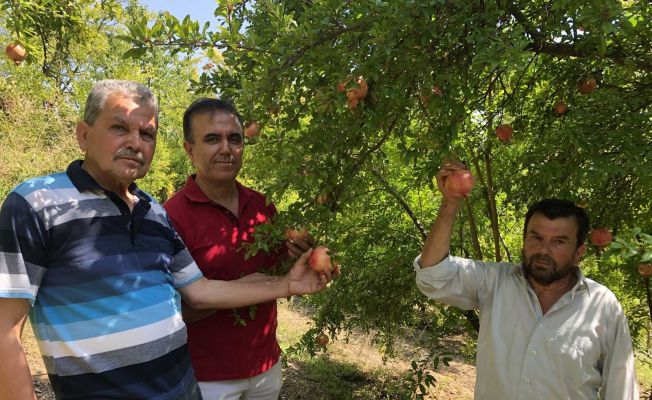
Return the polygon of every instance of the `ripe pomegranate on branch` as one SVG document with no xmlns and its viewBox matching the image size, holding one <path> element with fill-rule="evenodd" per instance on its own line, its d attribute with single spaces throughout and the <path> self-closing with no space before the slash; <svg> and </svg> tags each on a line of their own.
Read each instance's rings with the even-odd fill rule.
<svg viewBox="0 0 652 400">
<path fill-rule="evenodd" d="M 19 43 L 11 43 L 5 47 L 5 52 L 9 59 L 11 59 L 14 63 L 19 64 L 26 59 L 28 55 L 27 51 L 23 45 Z"/>
<path fill-rule="evenodd" d="M 360 101 L 366 98 L 368 94 L 368 84 L 364 77 L 360 76 L 357 80 L 357 88 L 350 89 L 346 92 L 347 100 L 347 105 L 351 110 L 355 109 L 358 105 Z M 346 82 L 340 82 L 337 88 L 338 92 L 345 91 Z"/>
<path fill-rule="evenodd" d="M 556 102 L 553 107 L 554 112 L 559 115 L 564 115 L 568 111 L 568 107 L 565 102 L 560 100 L 561 101 Z"/>
<path fill-rule="evenodd" d="M 513 128 L 508 124 L 500 124 L 496 129 L 496 135 L 499 140 L 503 142 L 506 142 L 510 140 L 512 136 L 513 132 Z"/>
<path fill-rule="evenodd" d="M 600 228 L 592 231 L 590 235 L 590 242 L 600 250 L 601 250 L 608 245 L 613 241 L 613 236 L 611 232 L 610 232 L 608 228 Z"/>
<path fill-rule="evenodd" d="M 578 89 L 581 94 L 589 94 L 594 92 L 595 91 L 597 87 L 597 82 L 595 78 L 589 77 L 590 78 L 583 79 L 578 85 Z"/>
<path fill-rule="evenodd" d="M 244 136 L 249 139 L 255 139 L 259 137 L 261 133 L 261 129 L 259 123 L 255 120 L 245 124 L 244 132 Z"/>
</svg>

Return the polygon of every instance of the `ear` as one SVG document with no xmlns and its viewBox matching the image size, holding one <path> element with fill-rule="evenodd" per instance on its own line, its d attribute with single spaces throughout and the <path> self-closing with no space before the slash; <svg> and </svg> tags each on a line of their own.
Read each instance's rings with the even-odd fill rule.
<svg viewBox="0 0 652 400">
<path fill-rule="evenodd" d="M 87 146 L 88 124 L 82 121 L 79 121 L 76 127 L 76 136 L 80 149 L 84 152 L 86 152 L 87 148 Z"/>
<path fill-rule="evenodd" d="M 193 155 L 194 148 L 194 144 L 186 141 L 184 141 L 183 144 L 184 149 L 188 155 L 191 161 L 194 163 L 194 153 Z"/>
<path fill-rule="evenodd" d="M 575 258 L 575 265 L 579 265 L 579 262 L 580 260 L 586 252 L 587 250 L 587 248 L 585 244 L 583 244 L 576 249 Z"/>
</svg>

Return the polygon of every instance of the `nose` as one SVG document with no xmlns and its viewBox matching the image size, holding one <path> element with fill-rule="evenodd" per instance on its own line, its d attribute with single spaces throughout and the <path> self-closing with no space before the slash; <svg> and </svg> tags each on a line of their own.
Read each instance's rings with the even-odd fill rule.
<svg viewBox="0 0 652 400">
<path fill-rule="evenodd" d="M 544 254 L 552 254 L 552 249 L 551 251 L 552 245 L 551 241 L 546 241 L 542 243 L 541 248 L 541 249 Z"/>
<path fill-rule="evenodd" d="M 127 141 L 126 146 L 131 149 L 137 152 L 139 152 L 142 148 L 142 139 L 139 131 L 137 130 L 130 132 L 127 136 Z"/>
<path fill-rule="evenodd" d="M 229 145 L 228 138 L 223 137 L 219 140 L 218 145 L 218 151 L 222 154 L 230 154 L 230 149 Z"/>
<path fill-rule="evenodd" d="M 550 254 L 551 250 L 551 245 L 550 241 L 546 240 L 539 240 L 537 241 L 532 241 L 529 245 L 530 250 L 535 253 L 540 254 Z"/>
</svg>

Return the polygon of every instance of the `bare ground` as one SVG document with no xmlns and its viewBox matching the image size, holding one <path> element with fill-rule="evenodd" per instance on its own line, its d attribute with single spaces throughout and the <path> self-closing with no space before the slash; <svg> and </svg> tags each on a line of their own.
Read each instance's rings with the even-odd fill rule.
<svg viewBox="0 0 652 400">
<path fill-rule="evenodd" d="M 398 343 L 397 358 L 384 359 L 382 353 L 372 345 L 369 335 L 354 332 L 346 338 L 340 337 L 329 343 L 325 352 L 316 356 L 322 358 L 324 362 L 333 365 L 335 378 L 339 385 L 348 388 L 335 396 L 324 389 L 323 374 L 312 374 L 310 369 L 315 367 L 292 357 L 284 369 L 284 385 L 280 396 L 282 400 L 327 399 L 339 400 L 346 399 L 401 399 L 392 388 L 401 384 L 404 374 L 410 370 L 410 362 L 414 356 L 406 343 Z M 473 388 L 475 380 L 475 367 L 466 363 L 462 359 L 457 359 L 433 373 L 437 380 L 437 384 L 424 399 L 453 400 L 465 400 L 473 398 Z M 290 335 L 285 331 L 300 327 L 304 333 L 312 324 L 311 319 L 303 314 L 300 309 L 296 309 L 286 302 L 279 302 L 279 341 L 282 347 Z M 345 370 L 339 375 L 337 369 Z M 458 348 L 461 343 L 454 343 Z"/>
</svg>

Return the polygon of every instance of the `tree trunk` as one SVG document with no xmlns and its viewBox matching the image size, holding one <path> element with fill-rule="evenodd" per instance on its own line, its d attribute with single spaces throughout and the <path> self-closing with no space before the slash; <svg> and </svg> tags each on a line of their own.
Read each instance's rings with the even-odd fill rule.
<svg viewBox="0 0 652 400">
<path fill-rule="evenodd" d="M 495 254 L 495 260 L 498 262 L 502 261 L 500 249 L 500 234 L 498 222 L 497 211 L 495 201 L 495 195 L 493 190 L 492 173 L 491 161 L 489 148 L 484 151 L 484 156 L 487 175 L 486 184 L 487 192 L 487 196 L 490 212 L 490 218 L 493 235 Z"/>
</svg>

